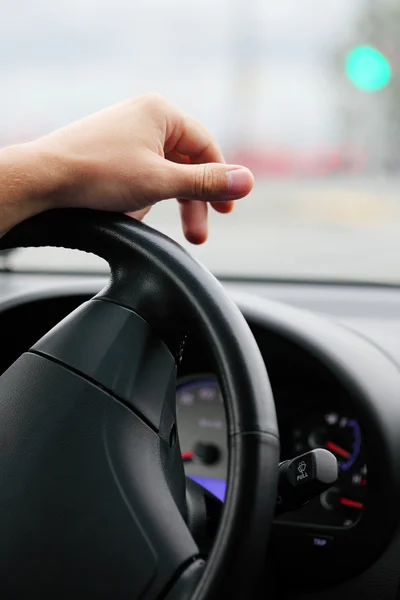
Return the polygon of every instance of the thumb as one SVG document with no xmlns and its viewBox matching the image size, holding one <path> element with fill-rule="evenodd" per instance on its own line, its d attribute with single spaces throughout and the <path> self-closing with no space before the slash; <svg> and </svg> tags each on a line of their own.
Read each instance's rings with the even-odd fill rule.
<svg viewBox="0 0 400 600">
<path fill-rule="evenodd" d="M 165 183 L 166 187 L 170 188 L 171 197 L 185 198 L 192 200 L 205 200 L 209 201 L 224 200 L 233 200 L 241 198 L 245 196 L 252 190 L 254 183 L 254 178 L 250 170 L 241 166 L 229 165 L 217 163 L 208 163 L 204 164 L 188 165 L 173 163 L 168 164 Z"/>
</svg>

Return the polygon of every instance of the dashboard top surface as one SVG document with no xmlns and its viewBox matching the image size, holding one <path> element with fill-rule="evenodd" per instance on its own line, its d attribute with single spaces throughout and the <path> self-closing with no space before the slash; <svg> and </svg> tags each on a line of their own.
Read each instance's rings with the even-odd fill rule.
<svg viewBox="0 0 400 600">
<path fill-rule="evenodd" d="M 385 286 L 351 285 L 347 284 L 276 282 L 228 281 L 221 280 L 228 293 L 244 292 L 319 314 L 334 320 L 351 329 L 377 345 L 393 360 L 400 363 L 400 288 Z M 86 274 L 73 275 L 69 274 L 2 272 L 0 276 L 0 301 L 3 305 L 14 301 L 21 295 L 30 295 L 37 297 L 51 295 L 55 290 L 59 294 L 81 293 L 94 294 L 104 286 L 107 280 L 105 276 Z"/>
<path fill-rule="evenodd" d="M 220 279 L 227 291 L 242 291 L 289 304 L 296 307 L 336 317 L 359 319 L 400 320 L 400 287 L 352 284 L 285 282 L 279 282 Z M 0 299 L 30 291 L 37 291 L 49 288 L 57 288 L 65 286 L 69 289 L 77 287 L 92 289 L 99 289 L 107 282 L 107 276 L 95 274 L 86 274 L 15 272 L 0 272 Z"/>
</svg>

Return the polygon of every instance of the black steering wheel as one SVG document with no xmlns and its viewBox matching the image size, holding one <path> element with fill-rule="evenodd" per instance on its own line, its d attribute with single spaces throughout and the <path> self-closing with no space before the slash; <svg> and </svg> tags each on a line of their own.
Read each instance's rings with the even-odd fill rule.
<svg viewBox="0 0 400 600">
<path fill-rule="evenodd" d="M 54 210 L 34 217 L 15 227 L 0 240 L 1 249 L 34 246 L 60 246 L 95 253 L 108 261 L 112 273 L 108 284 L 97 296 L 74 311 L 17 360 L 0 378 L 0 589 L 7 598 L 24 591 L 52 594 L 57 598 L 72 597 L 154 600 L 164 598 L 246 598 L 264 560 L 276 497 L 279 442 L 274 403 L 264 362 L 243 316 L 214 277 L 179 245 L 156 231 L 123 215 L 83 209 Z M 206 561 L 202 556 L 189 528 L 185 479 L 176 426 L 175 392 L 176 372 L 188 331 L 201 335 L 209 349 L 222 390 L 228 421 L 229 474 L 226 499 L 215 542 Z"/>
</svg>

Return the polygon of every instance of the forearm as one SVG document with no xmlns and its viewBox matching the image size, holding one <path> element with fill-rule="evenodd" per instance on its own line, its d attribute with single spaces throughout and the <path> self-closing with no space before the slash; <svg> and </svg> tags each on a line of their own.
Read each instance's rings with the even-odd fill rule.
<svg viewBox="0 0 400 600">
<path fill-rule="evenodd" d="M 20 222 L 29 217 L 53 206 L 57 190 L 60 185 L 60 177 L 50 165 L 45 166 L 43 157 L 39 155 L 35 147 L 30 144 L 22 144 L 0 149 L 0 234 L 4 233 Z"/>
</svg>

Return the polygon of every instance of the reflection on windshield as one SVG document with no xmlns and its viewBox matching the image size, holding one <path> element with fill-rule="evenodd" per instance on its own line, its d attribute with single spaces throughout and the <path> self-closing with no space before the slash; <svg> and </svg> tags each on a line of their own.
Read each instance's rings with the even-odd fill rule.
<svg viewBox="0 0 400 600">
<path fill-rule="evenodd" d="M 145 91 L 158 91 L 206 124 L 221 142 L 227 161 L 248 165 L 256 175 L 256 187 L 249 198 L 238 202 L 232 216 L 211 215 L 210 239 L 206 245 L 190 250 L 217 274 L 295 278 L 400 281 L 400 76 L 398 66 L 400 31 L 400 4 L 394 0 L 278 0 L 203 0 L 200 4 L 181 0 L 64 0 L 33 3 L 29 0 L 9 1 L 0 24 L 3 65 L 3 88 L 8 92 L 0 97 L 0 143 L 4 145 L 37 136 L 112 103 Z M 105 264 L 97 258 L 65 251 L 22 250 L 7 259 L 9 267 L 59 270 L 106 269 Z M 177 210 L 167 201 L 153 210 L 147 221 L 186 245 L 180 232 Z"/>
</svg>

